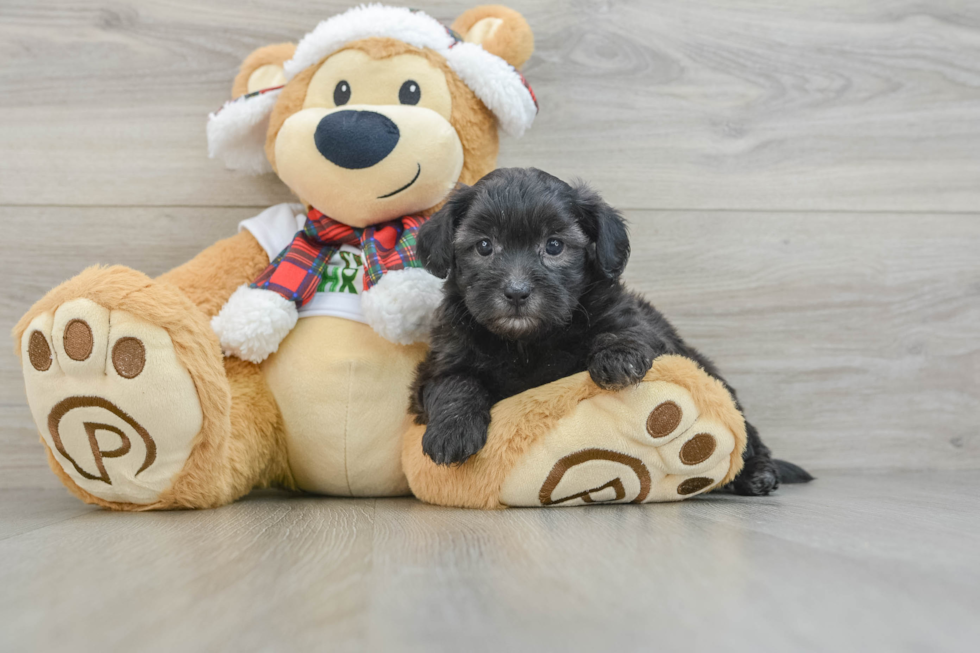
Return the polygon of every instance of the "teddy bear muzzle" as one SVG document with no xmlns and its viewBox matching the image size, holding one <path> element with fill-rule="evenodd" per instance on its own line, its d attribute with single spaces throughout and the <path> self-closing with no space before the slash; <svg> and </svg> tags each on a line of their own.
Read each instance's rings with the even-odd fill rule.
<svg viewBox="0 0 980 653">
<path fill-rule="evenodd" d="M 312 107 L 298 111 L 285 121 L 276 137 L 275 154 L 279 176 L 302 200 L 329 216 L 343 216 L 344 223 L 360 228 L 424 211 L 439 203 L 455 185 L 462 170 L 464 154 L 459 136 L 448 120 L 436 111 L 420 106 L 385 105 L 348 105 L 335 109 Z"/>
</svg>

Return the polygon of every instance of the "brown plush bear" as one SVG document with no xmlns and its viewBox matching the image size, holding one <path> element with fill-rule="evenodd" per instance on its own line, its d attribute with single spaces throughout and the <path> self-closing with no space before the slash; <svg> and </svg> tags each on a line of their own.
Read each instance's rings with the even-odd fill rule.
<svg viewBox="0 0 980 653">
<path fill-rule="evenodd" d="M 519 137 L 537 114 L 537 101 L 518 70 L 533 52 L 533 35 L 520 14 L 499 5 L 465 11 L 449 30 L 422 12 L 369 4 L 328 19 L 298 43 L 262 47 L 246 58 L 232 88 L 236 99 L 211 116 L 208 132 L 211 155 L 244 172 L 275 171 L 301 203 L 278 205 L 241 224 L 240 232 L 155 280 L 125 267 L 91 268 L 45 295 L 21 320 L 13 332 L 21 355 L 29 402 L 52 468 L 70 490 L 86 502 L 117 510 L 213 507 L 231 502 L 255 487 L 276 486 L 330 495 L 381 496 L 408 494 L 446 505 L 484 507 L 674 500 L 718 487 L 740 471 L 745 424 L 726 391 L 689 361 L 674 357 L 659 358 L 643 383 L 622 392 L 601 391 L 583 373 L 506 400 L 495 408 L 487 447 L 459 468 L 436 467 L 421 452 L 421 432 L 407 416 L 407 387 L 423 353 L 430 314 L 440 298 L 440 282 L 423 271 L 415 258 L 414 233 L 457 183 L 472 183 L 495 167 L 499 130 Z"/>
</svg>

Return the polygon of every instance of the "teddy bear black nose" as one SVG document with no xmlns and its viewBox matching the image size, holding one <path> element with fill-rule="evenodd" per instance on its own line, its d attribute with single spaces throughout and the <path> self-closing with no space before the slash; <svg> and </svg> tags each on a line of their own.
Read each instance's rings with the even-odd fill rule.
<svg viewBox="0 0 980 653">
<path fill-rule="evenodd" d="M 383 160 L 397 145 L 400 135 L 398 127 L 391 119 L 377 112 L 357 110 L 344 110 L 331 113 L 321 119 L 316 128 L 314 135 L 315 144 L 319 152 L 328 160 L 340 167 L 348 169 L 361 169 L 373 166 Z"/>
</svg>

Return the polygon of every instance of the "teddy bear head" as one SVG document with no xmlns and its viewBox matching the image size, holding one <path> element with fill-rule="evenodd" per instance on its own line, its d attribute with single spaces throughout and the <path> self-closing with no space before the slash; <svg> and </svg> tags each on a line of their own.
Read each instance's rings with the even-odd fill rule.
<svg viewBox="0 0 980 653">
<path fill-rule="evenodd" d="M 322 22 L 296 45 L 288 43 L 260 47 L 245 59 L 232 87 L 234 99 L 209 118 L 208 133 L 211 156 L 222 158 L 228 167 L 252 173 L 273 171 L 306 204 L 339 221 L 360 228 L 408 215 L 426 215 L 435 209 L 458 183 L 471 184 L 495 167 L 499 130 L 518 137 L 530 126 L 538 109 L 533 93 L 518 70 L 533 52 L 533 34 L 521 14 L 500 5 L 473 8 L 460 16 L 449 29 L 421 11 L 377 5 L 361 5 Z"/>
</svg>

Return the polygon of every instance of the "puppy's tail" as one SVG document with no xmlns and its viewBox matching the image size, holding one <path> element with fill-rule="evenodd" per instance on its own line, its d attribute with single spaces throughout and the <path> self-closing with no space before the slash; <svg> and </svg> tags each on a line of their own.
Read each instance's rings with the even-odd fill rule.
<svg viewBox="0 0 980 653">
<path fill-rule="evenodd" d="M 781 483 L 787 484 L 806 483 L 815 479 L 812 475 L 799 466 L 790 462 L 778 459 L 772 459 L 776 467 L 779 477 Z"/>
</svg>

